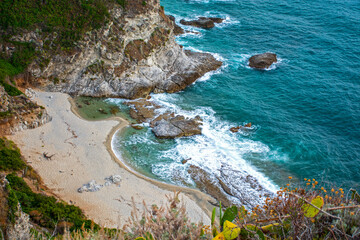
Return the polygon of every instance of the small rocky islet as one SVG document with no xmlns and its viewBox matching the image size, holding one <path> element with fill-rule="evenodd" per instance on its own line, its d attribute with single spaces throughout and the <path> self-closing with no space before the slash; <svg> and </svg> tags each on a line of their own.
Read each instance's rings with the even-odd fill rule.
<svg viewBox="0 0 360 240">
<path fill-rule="evenodd" d="M 266 52 L 268 53 L 258 54 L 251 57 L 250 57 L 249 61 L 249 65 L 251 68 L 260 69 L 268 69 L 272 64 L 277 62 L 277 55 L 274 53 Z"/>
</svg>

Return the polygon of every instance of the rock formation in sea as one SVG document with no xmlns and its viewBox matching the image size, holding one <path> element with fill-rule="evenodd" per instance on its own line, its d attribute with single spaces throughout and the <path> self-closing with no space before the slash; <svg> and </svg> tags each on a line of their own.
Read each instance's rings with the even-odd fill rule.
<svg viewBox="0 0 360 240">
<path fill-rule="evenodd" d="M 77 95 L 101 97 L 118 97 L 132 99 L 143 97 L 152 92 L 158 93 L 165 92 L 173 93 L 182 90 L 207 72 L 215 70 L 220 67 L 222 63 L 214 58 L 210 53 L 197 53 L 185 50 L 175 42 L 174 22 L 167 17 L 158 0 L 148 1 L 145 7 L 140 0 L 134 0 L 128 7 L 124 8 L 116 4 L 109 9 L 108 21 L 101 28 L 87 32 L 83 38 L 77 42 L 75 47 L 66 51 L 60 51 L 55 54 L 47 49 L 53 45 L 56 33 L 48 33 L 41 31 L 25 31 L 12 37 L 12 40 L 20 42 L 31 42 L 35 44 L 36 48 L 46 60 L 42 62 L 38 59 L 30 64 L 28 70 L 32 76 L 32 84 L 49 91 L 59 91 Z"/>
<path fill-rule="evenodd" d="M 204 17 L 200 17 L 196 20 L 192 20 L 188 21 L 184 20 L 185 19 L 180 20 L 180 23 L 184 25 L 188 25 L 200 28 L 206 29 L 210 29 L 215 27 L 215 23 L 219 23 L 223 22 L 224 19 L 220 18 L 208 17 L 210 18 Z"/>
<path fill-rule="evenodd" d="M 253 56 L 249 59 L 249 66 L 253 68 L 260 69 L 264 69 L 269 68 L 272 64 L 277 62 L 277 55 L 273 53 L 269 53 L 258 54 Z"/>
<path fill-rule="evenodd" d="M 263 188 L 263 187 L 254 177 L 250 175 L 244 170 L 239 171 L 231 168 L 230 166 L 223 164 L 217 172 L 210 172 L 205 168 L 194 165 L 189 162 L 188 172 L 198 188 L 214 197 L 217 201 L 222 203 L 223 206 L 228 207 L 232 205 L 243 205 L 252 208 L 263 203 L 263 200 L 258 196 L 261 194 L 266 197 L 273 196 L 273 193 Z"/>
<path fill-rule="evenodd" d="M 125 103 L 130 106 L 130 116 L 136 120 L 140 123 L 149 123 L 155 136 L 159 138 L 175 138 L 179 137 L 196 135 L 201 134 L 201 129 L 202 121 L 199 116 L 192 118 L 187 118 L 181 115 L 176 115 L 171 112 L 157 112 L 161 107 L 155 103 L 146 99 L 137 99 L 139 100 L 131 101 Z"/>
</svg>

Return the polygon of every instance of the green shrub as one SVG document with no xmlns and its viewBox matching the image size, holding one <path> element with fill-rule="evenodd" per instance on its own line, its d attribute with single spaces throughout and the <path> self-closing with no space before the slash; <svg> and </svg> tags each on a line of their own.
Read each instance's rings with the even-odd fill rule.
<svg viewBox="0 0 360 240">
<path fill-rule="evenodd" d="M 58 38 L 57 40 L 60 45 L 66 47 L 73 47 L 75 42 L 81 38 L 82 34 L 90 30 L 99 28 L 103 25 L 105 20 L 109 15 L 104 0 L 47 0 L 46 2 L 35 0 L 19 0 L 15 1 L 11 0 L 0 1 L 0 28 L 7 30 L 19 31 L 23 28 L 33 30 L 36 28 L 46 32 L 58 32 Z"/>
<path fill-rule="evenodd" d="M 22 178 L 19 177 L 14 174 L 8 174 L 6 178 L 7 178 L 12 191 L 15 193 L 16 197 L 21 205 L 22 209 L 25 213 L 29 213 L 34 210 L 38 211 L 41 215 L 41 220 L 37 222 L 40 226 L 53 229 L 58 221 L 65 221 L 70 222 L 74 224 L 71 230 L 77 229 L 81 229 L 82 225 L 87 229 L 91 228 L 92 224 L 90 220 L 87 220 L 82 212 L 78 207 L 61 202 L 58 201 L 53 197 L 46 196 L 42 194 L 34 193 Z M 99 225 L 95 225 L 94 229 L 98 229 Z"/>
<path fill-rule="evenodd" d="M 127 1 L 125 0 L 116 0 L 116 1 L 121 7 L 125 9 L 126 5 L 127 5 Z"/>
<path fill-rule="evenodd" d="M 3 86 L 6 92 L 11 96 L 17 96 L 22 94 L 22 92 L 15 87 L 7 83 L 2 83 Z"/>
<path fill-rule="evenodd" d="M 16 148 L 12 142 L 4 139 L 0 139 L 0 171 L 17 171 L 22 169 L 26 166 L 24 162 L 21 157 L 20 151 Z"/>
</svg>

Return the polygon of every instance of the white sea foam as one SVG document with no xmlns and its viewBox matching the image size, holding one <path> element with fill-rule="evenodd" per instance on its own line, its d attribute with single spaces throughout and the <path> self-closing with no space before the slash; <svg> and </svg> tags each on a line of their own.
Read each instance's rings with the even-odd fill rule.
<svg viewBox="0 0 360 240">
<path fill-rule="evenodd" d="M 174 144 L 165 150 L 159 150 L 157 157 L 159 161 L 154 162 L 152 166 L 152 173 L 165 180 L 181 185 L 188 186 L 194 184 L 189 173 L 187 171 L 190 164 L 204 169 L 214 180 L 219 179 L 228 185 L 235 197 L 228 196 L 233 203 L 244 204 L 240 199 L 248 199 L 260 205 L 261 201 L 258 197 L 259 194 L 268 193 L 273 193 L 279 188 L 255 167 L 246 160 L 246 156 L 254 156 L 261 161 L 269 156 L 279 154 L 274 152 L 266 145 L 260 142 L 249 139 L 240 134 L 234 134 L 228 130 L 236 124 L 220 120 L 211 108 L 205 107 L 184 110 L 180 107 L 182 99 L 181 95 L 175 94 L 152 94 L 151 100 L 162 107 L 156 110 L 158 114 L 168 111 L 187 117 L 192 117 L 199 116 L 203 119 L 202 134 L 195 136 L 176 139 Z M 128 146 L 136 146 L 139 144 L 146 144 L 155 150 L 163 142 L 155 141 L 150 129 L 144 133 L 131 135 L 127 140 Z M 112 144 L 115 152 L 117 147 L 112 140 Z M 184 159 L 188 159 L 188 163 L 182 164 Z M 247 180 L 250 175 L 252 180 Z M 122 101 L 116 99 L 111 101 Z M 260 127 L 255 125 L 255 129 Z M 254 188 L 254 183 L 258 186 Z"/>
<path fill-rule="evenodd" d="M 206 168 L 209 172 L 217 174 L 223 165 L 228 165 L 235 171 L 239 172 L 243 175 L 249 174 L 256 179 L 262 187 L 271 192 L 275 192 L 278 188 L 272 182 L 244 159 L 244 156 L 248 154 L 256 154 L 265 157 L 272 152 L 269 147 L 263 143 L 239 136 L 238 134 L 230 133 L 229 128 L 234 125 L 220 120 L 215 116 L 215 112 L 210 108 L 198 108 L 194 110 L 184 110 L 180 108 L 175 104 L 177 95 L 157 94 L 152 97 L 153 101 L 161 105 L 166 109 L 185 116 L 190 117 L 200 116 L 203 120 L 202 135 L 194 136 L 190 138 L 183 138 L 177 139 L 174 147 L 164 154 L 177 162 L 181 159 L 187 159 L 191 158 L 191 163 L 200 167 Z"/>
</svg>

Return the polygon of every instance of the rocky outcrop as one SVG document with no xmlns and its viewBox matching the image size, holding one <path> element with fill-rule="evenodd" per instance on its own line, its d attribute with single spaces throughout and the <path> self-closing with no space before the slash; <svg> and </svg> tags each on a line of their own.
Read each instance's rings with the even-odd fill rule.
<svg viewBox="0 0 360 240">
<path fill-rule="evenodd" d="M 32 228 L 32 224 L 31 224 L 29 215 L 25 213 L 21 210 L 20 204 L 18 204 L 18 210 L 14 215 L 15 218 L 14 223 L 9 224 L 6 231 L 7 239 L 27 240 L 30 239 L 30 229 Z"/>
<path fill-rule="evenodd" d="M 3 87 L 0 85 L 0 102 L 2 103 L 0 106 L 0 135 L 6 135 L 11 134 L 18 131 L 35 128 L 44 124 L 51 121 L 51 117 L 47 113 L 45 109 L 31 101 L 28 97 L 24 95 L 14 96 L 10 96 L 5 92 Z"/>
<path fill-rule="evenodd" d="M 218 18 L 214 18 L 200 17 L 196 20 L 193 20 L 189 21 L 183 20 L 185 19 L 180 20 L 180 23 L 184 25 L 188 25 L 200 28 L 206 29 L 210 29 L 215 27 L 215 23 L 219 23 L 223 22 L 224 19 Z"/>
<path fill-rule="evenodd" d="M 132 99 L 143 97 L 152 92 L 158 93 L 165 92 L 171 93 L 182 90 L 207 72 L 212 71 L 220 67 L 222 63 L 216 60 L 210 53 L 195 53 L 183 50 L 184 49 L 175 42 L 174 22 L 167 18 L 158 0 L 149 0 L 144 7 L 141 0 L 134 0 L 125 10 L 117 4 L 108 8 L 110 15 L 106 24 L 100 29 L 87 32 L 82 40 L 78 41 L 73 49 L 66 51 L 53 51 L 51 47 L 55 45 L 55 33 L 31 32 L 24 31 L 21 35 L 12 37 L 12 41 L 31 42 L 36 45 L 36 50 L 41 53 L 41 57 L 32 63 L 28 69 L 32 76 L 32 84 L 49 91 L 59 91 L 77 95 L 100 97 L 118 97 Z"/>
<path fill-rule="evenodd" d="M 161 138 L 175 138 L 179 137 L 196 135 L 201 134 L 201 127 L 202 123 L 200 118 L 188 119 L 183 116 L 178 116 L 167 119 L 167 120 L 163 119 L 159 120 L 152 123 L 154 127 L 152 128 L 152 132 L 154 133 L 156 137 Z"/>
<path fill-rule="evenodd" d="M 0 173 L 0 218 L 0 239 L 6 232 L 6 228 L 8 224 L 8 199 L 7 201 L 8 195 L 8 190 L 7 188 L 8 182 L 5 174 Z"/>
<path fill-rule="evenodd" d="M 0 212 L 0 237 L 4 237 L 4 239 L 11 239 L 26 240 L 30 239 L 30 230 L 32 226 L 30 220 L 29 215 L 23 212 L 19 203 L 17 204 L 16 212 L 12 213 L 13 221 L 10 222 L 8 214 L 9 214 L 8 200 L 9 191 L 7 187 L 9 183 L 6 178 L 6 174 L 0 174 L 0 207 L 1 205 Z"/>
<path fill-rule="evenodd" d="M 180 26 L 175 23 L 175 17 L 171 15 L 167 15 L 169 19 L 173 22 L 174 26 L 174 30 L 173 31 L 176 36 L 179 35 L 183 34 L 185 33 L 184 29 L 180 27 Z"/>
<path fill-rule="evenodd" d="M 139 123 L 149 123 L 155 136 L 159 138 L 175 138 L 179 137 L 196 135 L 201 134 L 202 119 L 198 116 L 194 118 L 186 118 L 180 115 L 176 115 L 171 112 L 164 112 L 159 114 L 157 110 L 161 108 L 161 107 L 153 102 L 146 99 L 137 99 L 139 100 L 131 101 L 124 103 L 130 106 L 130 116 L 135 119 Z"/>
<path fill-rule="evenodd" d="M 272 64 L 277 62 L 277 55 L 273 53 L 262 53 L 264 54 L 260 54 L 252 56 L 249 60 L 249 66 L 253 68 L 260 69 L 264 69 L 269 68 Z"/>
<path fill-rule="evenodd" d="M 154 119 L 155 115 L 155 110 L 160 108 L 161 107 L 157 105 L 152 102 L 148 101 L 145 99 L 138 99 L 138 100 L 125 103 L 126 104 L 130 106 L 130 115 L 133 119 L 137 120 L 138 123 L 150 122 L 150 120 Z"/>
<path fill-rule="evenodd" d="M 10 96 L 6 93 L 5 89 L 1 86 L 0 87 L 0 113 L 4 113 L 3 114 L 9 111 L 9 98 Z"/>
<path fill-rule="evenodd" d="M 121 181 L 121 176 L 119 175 L 113 175 L 109 177 L 104 178 L 105 182 L 104 184 L 98 184 L 95 180 L 91 180 L 91 181 L 85 184 L 77 190 L 79 193 L 88 192 L 95 192 L 101 190 L 101 188 L 109 186 L 113 184 L 119 185 Z"/>
<path fill-rule="evenodd" d="M 198 188 L 214 197 L 219 202 L 221 201 L 222 205 L 226 207 L 233 205 L 243 205 L 252 208 L 263 203 L 263 200 L 259 196 L 260 194 L 265 197 L 271 196 L 273 194 L 262 187 L 260 183 L 253 177 L 245 172 L 233 170 L 230 166 L 222 165 L 220 169 L 216 173 L 212 172 L 208 172 L 202 168 L 190 164 L 188 168 L 188 172 Z"/>
<path fill-rule="evenodd" d="M 194 165 L 190 165 L 188 169 L 188 172 L 198 188 L 202 191 L 203 191 L 214 197 L 217 201 L 222 203 L 222 205 L 226 207 L 232 205 L 232 201 L 229 201 L 229 197 L 226 193 L 218 184 L 219 184 L 216 180 L 211 178 L 209 174 L 204 170 L 201 168 Z"/>
</svg>

